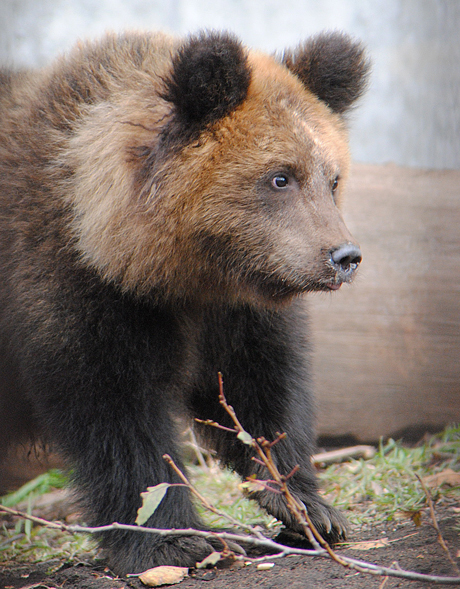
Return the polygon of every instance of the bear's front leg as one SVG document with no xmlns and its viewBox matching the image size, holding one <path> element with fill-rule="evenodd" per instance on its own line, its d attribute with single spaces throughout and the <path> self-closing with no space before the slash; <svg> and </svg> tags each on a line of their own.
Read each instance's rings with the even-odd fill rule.
<svg viewBox="0 0 460 589">
<path fill-rule="evenodd" d="M 84 307 L 76 318 L 70 317 L 65 337 L 61 337 L 61 332 L 43 334 L 39 332 L 31 340 L 30 352 L 23 364 L 29 392 L 47 436 L 66 459 L 73 472 L 73 480 L 84 510 L 85 522 L 96 527 L 116 522 L 134 525 L 138 510 L 142 503 L 140 494 L 150 487 L 164 482 L 177 484 L 181 482 L 162 456 L 168 452 L 182 469 L 180 454 L 177 449 L 176 428 L 170 413 L 174 410 L 174 375 L 180 372 L 181 349 L 176 344 L 174 317 L 166 313 L 152 312 L 138 304 L 134 306 L 115 296 L 111 298 L 105 297 L 101 304 Z M 110 566 L 117 574 L 138 573 L 157 565 L 193 566 L 208 555 L 214 548 L 204 539 L 193 537 L 163 537 L 154 534 L 116 530 L 97 535 L 107 553 Z M 169 488 L 159 507 L 145 525 L 157 528 L 202 528 L 201 523 L 192 504 L 189 491 L 183 485 Z"/>
<path fill-rule="evenodd" d="M 75 405 L 65 414 L 55 413 L 60 431 L 55 430 L 57 442 L 73 469 L 73 478 L 84 509 L 85 520 L 94 527 L 113 523 L 134 524 L 141 501 L 141 493 L 149 487 L 165 482 L 176 484 L 181 482 L 163 459 L 163 453 L 170 453 L 178 466 L 183 469 L 172 433 L 175 429 L 165 408 L 158 404 L 153 408 L 133 401 L 126 405 L 119 392 L 114 386 L 112 404 L 108 406 L 95 400 L 96 392 L 86 404 L 87 410 Z M 157 565 L 193 566 L 215 549 L 203 538 L 174 536 L 163 537 L 147 533 L 116 530 L 97 535 L 112 570 L 118 574 L 138 573 Z M 182 486 L 169 488 L 159 507 L 144 526 L 157 528 L 203 528 L 192 504 L 189 491 Z"/>
<path fill-rule="evenodd" d="M 201 353 L 207 360 L 202 368 L 201 379 L 196 383 L 191 396 L 191 409 L 199 419 L 211 419 L 226 426 L 234 427 L 230 417 L 219 404 L 217 372 L 224 374 L 224 393 L 228 402 L 234 409 L 239 420 L 247 432 L 255 438 L 262 436 L 269 441 L 275 440 L 280 433 L 287 433 L 285 438 L 272 447 L 272 454 L 280 473 L 286 477 L 297 464 L 299 469 L 289 480 L 288 485 L 295 497 L 303 502 L 314 525 L 327 541 L 335 542 L 344 538 L 347 526 L 345 518 L 319 495 L 314 469 L 311 460 L 315 445 L 313 422 L 313 405 L 310 380 L 308 330 L 302 302 L 295 302 L 280 311 L 258 311 L 245 307 L 220 313 L 216 311 L 208 317 L 207 324 L 213 327 L 203 330 Z M 233 434 L 209 427 L 200 427 L 201 432 L 216 450 L 222 462 L 235 469 L 243 478 L 253 475 L 261 479 L 270 479 L 269 472 L 252 460 L 253 451 L 239 442 Z M 253 495 L 263 508 L 285 523 L 288 528 L 302 533 L 302 528 L 288 508 L 282 495 L 267 490 Z"/>
</svg>

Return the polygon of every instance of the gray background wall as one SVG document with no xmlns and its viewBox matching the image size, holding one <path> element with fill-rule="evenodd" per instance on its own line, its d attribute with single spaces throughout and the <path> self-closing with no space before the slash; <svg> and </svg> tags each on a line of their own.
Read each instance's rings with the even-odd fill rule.
<svg viewBox="0 0 460 589">
<path fill-rule="evenodd" d="M 374 64 L 371 88 L 351 120 L 351 143 L 354 159 L 361 162 L 386 163 L 433 168 L 460 168 L 460 0 L 84 0 L 0 0 L 0 62 L 22 66 L 38 66 L 46 63 L 58 52 L 68 49 L 76 39 L 96 36 L 108 29 L 139 28 L 165 29 L 182 34 L 202 28 L 232 29 L 251 47 L 272 51 L 297 44 L 302 39 L 323 29 L 341 29 L 363 40 L 367 46 Z"/>
</svg>

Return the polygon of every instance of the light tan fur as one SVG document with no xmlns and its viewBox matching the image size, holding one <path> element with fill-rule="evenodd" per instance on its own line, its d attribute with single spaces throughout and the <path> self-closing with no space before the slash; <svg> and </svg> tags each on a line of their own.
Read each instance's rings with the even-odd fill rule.
<svg viewBox="0 0 460 589">
<path fill-rule="evenodd" d="M 154 168 L 148 192 L 135 182 L 140 163 L 135 154 L 139 148 L 155 144 L 162 126 L 172 116 L 171 105 L 163 100 L 152 102 L 152 93 L 158 91 L 159 79 L 148 74 L 132 76 L 128 88 L 122 88 L 106 102 L 89 108 L 61 157 L 74 171 L 63 192 L 74 210 L 73 229 L 81 256 L 107 279 L 121 284 L 124 289 L 144 294 L 154 287 L 167 292 L 172 286 L 175 296 L 183 297 L 187 292 L 209 290 L 214 297 L 212 268 L 206 268 L 203 260 L 195 261 L 195 234 L 207 224 L 216 233 L 232 233 L 242 244 L 252 241 L 263 248 L 259 255 L 267 260 L 275 272 L 281 266 L 296 262 L 292 259 L 278 259 L 281 252 L 302 252 L 309 248 L 314 260 L 315 234 L 324 242 L 324 206 L 315 218 L 317 188 L 314 183 L 339 175 L 343 180 L 348 172 L 347 134 L 341 118 L 333 113 L 304 87 L 299 80 L 271 57 L 251 52 L 248 59 L 253 73 L 247 99 L 234 112 L 203 133 L 199 142 L 191 144 Z M 251 208 L 257 208 L 245 186 L 251 186 L 263 171 L 289 165 L 308 171 L 311 199 L 304 204 L 304 216 L 310 224 L 296 235 L 290 227 L 273 227 L 272 239 L 268 243 L 251 216 Z M 231 278 L 224 285 L 236 299 L 252 297 L 240 283 L 232 283 Z M 331 201 L 330 245 L 337 243 L 336 213 Z M 159 74 L 156 62 L 156 75 L 166 75 L 165 62 Z M 310 234 L 308 244 L 304 238 L 305 233 Z"/>
</svg>

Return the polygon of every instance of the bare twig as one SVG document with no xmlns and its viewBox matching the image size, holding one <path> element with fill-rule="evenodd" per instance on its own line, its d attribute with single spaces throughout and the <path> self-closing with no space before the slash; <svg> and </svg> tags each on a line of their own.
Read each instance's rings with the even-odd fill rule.
<svg viewBox="0 0 460 589">
<path fill-rule="evenodd" d="M 312 462 L 315 464 L 329 464 L 343 461 L 343 460 L 351 458 L 357 458 L 361 457 L 365 459 L 370 459 L 376 454 L 376 450 L 373 446 L 367 445 L 358 445 L 327 452 L 323 452 L 312 455 Z"/>
<path fill-rule="evenodd" d="M 175 529 L 153 528 L 142 526 L 126 524 L 121 524 L 117 522 L 102 526 L 84 526 L 73 524 L 69 525 L 62 522 L 54 522 L 33 516 L 23 512 L 0 505 L 0 512 L 4 512 L 25 519 L 52 529 L 58 529 L 72 534 L 77 533 L 88 533 L 93 534 L 104 533 L 109 531 L 120 530 L 153 534 L 165 537 L 170 536 L 193 536 L 209 538 L 209 531 L 197 530 L 192 528 L 180 529 Z M 281 556 L 292 554 L 314 556 L 320 555 L 323 551 L 308 550 L 304 549 L 288 547 L 267 538 L 260 533 L 249 526 L 236 522 L 239 526 L 250 530 L 256 537 L 247 536 L 235 533 L 227 532 L 214 532 L 213 535 L 219 538 L 236 542 L 242 542 L 264 548 L 268 548 L 279 551 Z M 215 513 L 220 513 L 213 507 Z M 270 555 L 271 559 L 275 555 Z"/>
<path fill-rule="evenodd" d="M 275 442 L 269 442 L 265 438 L 261 437 L 256 440 L 252 439 L 252 444 L 258 456 L 258 461 L 262 462 L 267 469 L 272 478 L 280 488 L 286 500 L 288 508 L 302 527 L 307 538 L 316 550 L 325 549 L 331 558 L 343 566 L 349 567 L 332 549 L 329 545 L 322 537 L 316 529 L 307 512 L 306 506 L 294 497 L 287 486 L 287 481 L 294 473 L 299 468 L 296 466 L 287 477 L 280 474 L 273 459 L 271 451 L 274 445 L 283 439 L 286 435 L 282 433 L 277 436 Z M 221 373 L 219 373 L 219 401 L 234 422 L 236 432 L 244 434 L 246 433 L 238 419 L 233 408 L 227 403 L 223 388 L 223 378 Z"/>
<path fill-rule="evenodd" d="M 213 513 L 226 519 L 234 525 L 244 529 L 259 538 L 263 538 L 263 535 L 257 530 L 251 526 L 240 522 L 224 512 L 220 511 L 207 501 L 207 500 L 190 482 L 183 472 L 177 466 L 172 458 L 166 453 L 163 458 L 172 468 L 184 483 L 206 508 Z"/>
<path fill-rule="evenodd" d="M 379 586 L 379 589 L 384 589 L 385 586 L 389 578 L 386 574 L 383 578 L 383 579 Z M 399 570 L 401 569 L 396 561 L 394 561 L 391 566 L 391 568 L 395 567 Z"/>
<path fill-rule="evenodd" d="M 20 517 L 46 527 L 54 529 L 58 529 L 62 530 L 69 531 L 69 526 L 61 522 L 54 522 L 41 518 L 31 515 L 25 513 L 2 505 L 0 505 L 0 511 L 16 516 Z"/>
<path fill-rule="evenodd" d="M 207 463 L 203 454 L 204 450 L 200 447 L 196 438 L 195 433 L 193 427 L 189 427 L 186 433 L 190 436 L 190 440 L 185 443 L 192 448 L 194 452 L 200 466 L 205 472 L 209 473 L 209 467 Z"/>
<path fill-rule="evenodd" d="M 195 529 L 167 529 L 149 528 L 141 526 L 115 523 L 109 525 L 94 527 L 75 525 L 69 525 L 59 522 L 52 522 L 0 505 L 0 511 L 26 519 L 53 529 L 58 529 L 73 533 L 100 533 L 117 530 L 122 530 L 143 533 L 156 534 L 162 536 L 195 536 L 205 538 L 209 537 L 209 532 Z M 460 585 L 460 577 L 444 577 L 423 574 L 405 570 L 379 566 L 368 562 L 341 556 L 342 560 L 346 562 L 350 567 L 362 572 L 378 576 L 388 576 L 443 585 Z M 330 556 L 323 550 L 312 550 L 296 548 L 285 546 L 267 538 L 259 538 L 224 532 L 214 532 L 216 537 L 236 542 L 243 542 L 255 546 L 277 550 L 278 554 L 272 554 L 266 557 L 251 559 L 244 557 L 245 560 L 255 561 L 259 562 L 264 559 L 273 559 L 290 555 L 309 556 Z"/>
<path fill-rule="evenodd" d="M 223 426 L 216 422 L 212 420 L 202 420 L 198 418 L 195 418 L 195 421 L 200 424 L 205 425 L 212 426 L 218 429 L 229 432 L 233 433 L 236 431 L 232 428 L 230 428 Z"/>
<path fill-rule="evenodd" d="M 455 572 L 460 576 L 460 571 L 457 564 L 453 558 L 447 545 L 444 539 L 441 531 L 438 524 L 431 495 L 428 489 L 423 481 L 420 476 L 416 473 L 414 473 L 416 477 L 419 481 L 426 496 L 428 504 L 433 525 L 437 533 L 437 537 L 438 541 L 442 548 L 445 552 Z"/>
<path fill-rule="evenodd" d="M 223 376 L 221 372 L 218 373 L 219 391 L 219 402 L 225 409 L 232 419 L 235 425 L 235 431 L 245 433 L 245 431 L 243 427 L 239 421 L 234 410 L 232 406 L 228 405 L 224 394 L 223 383 Z"/>
</svg>

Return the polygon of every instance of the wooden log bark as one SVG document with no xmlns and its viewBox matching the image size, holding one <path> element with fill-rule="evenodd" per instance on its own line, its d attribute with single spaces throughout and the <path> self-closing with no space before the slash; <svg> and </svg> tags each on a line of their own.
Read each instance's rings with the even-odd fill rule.
<svg viewBox="0 0 460 589">
<path fill-rule="evenodd" d="M 310 296 L 312 327 L 315 343 L 315 367 L 318 410 L 318 433 L 323 436 L 351 435 L 360 441 L 376 440 L 381 436 L 399 435 L 403 430 L 439 428 L 451 422 L 460 422 L 460 171 L 428 171 L 394 166 L 354 165 L 345 197 L 344 217 L 351 231 L 362 247 L 363 261 L 355 283 L 331 294 Z"/>
</svg>

